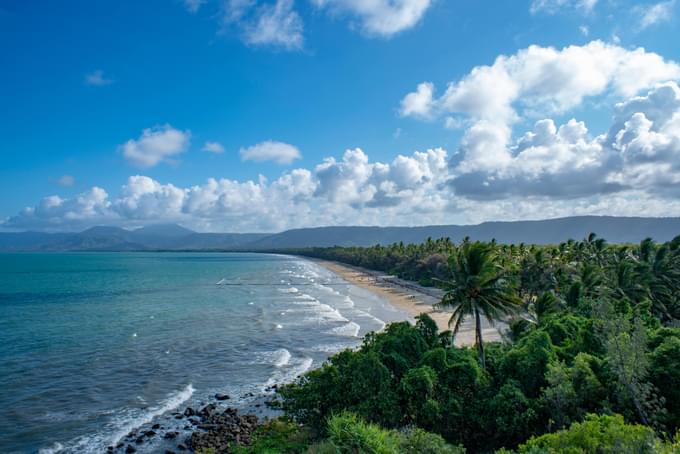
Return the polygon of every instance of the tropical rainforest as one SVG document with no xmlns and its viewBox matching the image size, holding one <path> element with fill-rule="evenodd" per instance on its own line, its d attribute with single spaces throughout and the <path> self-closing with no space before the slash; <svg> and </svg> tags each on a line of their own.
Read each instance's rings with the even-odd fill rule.
<svg viewBox="0 0 680 454">
<path fill-rule="evenodd" d="M 335 354 L 321 367 L 280 388 L 278 402 L 285 416 L 264 426 L 247 452 L 374 453 L 460 453 L 464 452 L 575 453 L 680 453 L 680 236 L 663 245 L 647 240 L 635 245 L 614 245 L 592 235 L 582 241 L 570 241 L 550 246 L 506 245 L 465 240 L 457 245 L 447 239 L 427 240 L 424 244 L 300 249 L 288 252 L 342 262 L 384 272 L 445 290 L 440 306 L 452 310 L 450 331 L 440 332 L 431 318 L 421 314 L 416 323 L 402 322 L 389 324 L 383 332 L 367 334 L 359 348 Z M 479 328 L 474 346 L 459 348 L 453 344 L 460 321 L 467 316 L 505 322 L 508 326 L 502 342 L 486 343 Z"/>
</svg>

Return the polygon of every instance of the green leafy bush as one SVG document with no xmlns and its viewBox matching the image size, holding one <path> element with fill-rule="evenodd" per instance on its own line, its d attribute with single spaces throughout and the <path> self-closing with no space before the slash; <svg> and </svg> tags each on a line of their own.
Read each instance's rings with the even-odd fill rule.
<svg viewBox="0 0 680 454">
<path fill-rule="evenodd" d="M 365 422 L 352 413 L 345 412 L 331 418 L 328 422 L 328 433 L 330 442 L 335 446 L 340 454 L 353 454 L 357 453 L 374 454 L 399 454 L 399 437 L 393 432 L 382 429 L 379 426 Z"/>
<path fill-rule="evenodd" d="M 568 429 L 530 439 L 526 444 L 520 446 L 518 450 L 520 454 L 528 453 L 567 454 L 655 454 L 662 452 L 663 446 L 651 428 L 640 425 L 626 424 L 622 416 L 618 415 L 609 416 L 605 415 L 601 416 L 589 414 L 582 423 L 575 423 Z"/>
</svg>

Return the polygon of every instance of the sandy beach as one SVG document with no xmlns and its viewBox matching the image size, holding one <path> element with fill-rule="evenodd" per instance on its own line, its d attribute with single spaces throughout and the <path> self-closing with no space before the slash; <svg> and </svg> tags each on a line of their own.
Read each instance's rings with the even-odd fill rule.
<svg viewBox="0 0 680 454">
<path fill-rule="evenodd" d="M 437 324 L 441 332 L 447 330 L 451 312 L 434 309 L 434 305 L 440 301 L 444 292 L 440 289 L 420 286 L 416 283 L 400 279 L 393 276 L 387 276 L 383 273 L 337 262 L 325 260 L 307 258 L 337 274 L 349 283 L 373 292 L 388 301 L 392 305 L 410 315 L 411 319 L 422 313 L 427 313 Z M 474 320 L 470 318 L 464 321 L 455 340 L 457 346 L 475 345 Z M 501 341 L 499 330 L 504 328 L 504 324 L 498 323 L 494 327 L 484 319 L 483 324 L 483 337 L 485 342 Z"/>
</svg>

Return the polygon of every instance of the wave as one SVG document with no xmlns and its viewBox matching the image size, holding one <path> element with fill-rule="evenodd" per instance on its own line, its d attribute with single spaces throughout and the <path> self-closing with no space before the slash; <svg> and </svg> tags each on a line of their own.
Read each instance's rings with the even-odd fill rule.
<svg viewBox="0 0 680 454">
<path fill-rule="evenodd" d="M 280 368 L 265 382 L 263 389 L 270 387 L 275 384 L 289 383 L 299 376 L 303 374 L 310 369 L 313 363 L 313 359 L 308 357 L 301 358 L 297 358 L 292 361 L 285 367 Z"/>
<path fill-rule="evenodd" d="M 316 283 L 315 282 L 314 286 L 319 289 L 335 295 L 340 295 L 340 292 L 328 286 L 322 284 Z"/>
<path fill-rule="evenodd" d="M 310 301 L 318 301 L 317 299 L 310 295 L 305 293 L 300 293 L 302 294 L 296 295 L 293 297 L 297 300 Z"/>
<path fill-rule="evenodd" d="M 357 345 L 360 345 L 360 341 L 356 341 L 356 343 L 350 343 L 346 342 L 330 344 L 320 344 L 304 350 L 306 351 L 326 353 L 329 354 L 335 354 L 340 352 L 346 349 L 353 348 Z"/>
<path fill-rule="evenodd" d="M 284 289 L 280 288 L 278 290 L 279 292 L 286 293 L 299 293 L 299 290 L 295 287 L 289 287 Z"/>
<path fill-rule="evenodd" d="M 272 363 L 277 367 L 281 367 L 286 365 L 290 362 L 291 356 L 290 352 L 285 348 L 283 349 L 279 349 L 273 352 L 273 359 Z"/>
<path fill-rule="evenodd" d="M 341 336 L 353 337 L 357 337 L 361 327 L 356 323 L 351 321 L 346 324 L 332 329 L 328 333 L 335 334 Z"/>
<path fill-rule="evenodd" d="M 56 443 L 52 447 L 39 449 L 39 454 L 54 454 L 81 453 L 85 454 L 105 452 L 108 446 L 115 445 L 124 438 L 131 431 L 151 422 L 155 418 L 175 409 L 191 398 L 195 390 L 191 383 L 183 389 L 170 395 L 157 406 L 141 413 L 137 410 L 124 410 L 117 412 L 120 416 L 105 424 L 105 431 L 77 438 L 65 444 Z"/>
<path fill-rule="evenodd" d="M 369 318 L 380 326 L 379 328 L 374 330 L 378 332 L 383 330 L 384 329 L 386 325 L 385 321 L 381 319 L 376 317 L 368 312 L 360 310 L 357 310 L 357 316 L 362 317 Z"/>
</svg>

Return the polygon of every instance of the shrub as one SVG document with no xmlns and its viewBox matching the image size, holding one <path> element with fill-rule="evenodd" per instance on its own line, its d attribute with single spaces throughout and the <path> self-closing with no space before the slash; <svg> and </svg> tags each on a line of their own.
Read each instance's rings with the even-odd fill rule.
<svg viewBox="0 0 680 454">
<path fill-rule="evenodd" d="M 533 454 L 540 453 L 551 454 L 555 453 L 574 454 L 632 454 L 658 453 L 662 451 L 660 442 L 651 428 L 639 425 L 626 424 L 621 415 L 601 416 L 589 414 L 582 423 L 574 423 L 568 429 L 532 438 L 525 444 L 519 447 L 519 453 Z"/>
<path fill-rule="evenodd" d="M 308 430 L 301 427 L 289 420 L 284 418 L 277 418 L 269 421 L 265 424 L 258 428 L 254 434 L 251 446 L 244 446 L 234 447 L 234 453 L 239 454 L 293 454 L 306 452 L 311 442 L 311 438 Z"/>
<path fill-rule="evenodd" d="M 399 454 L 399 439 L 396 433 L 382 429 L 379 426 L 365 422 L 352 413 L 344 412 L 333 417 L 328 422 L 328 432 L 330 441 L 337 449 L 338 453 L 343 454 L 353 454 L 357 453 L 374 454 Z"/>
<path fill-rule="evenodd" d="M 466 450 L 462 447 L 449 445 L 441 436 L 423 430 L 418 428 L 407 430 L 401 434 L 400 452 L 406 454 L 464 454 Z"/>
</svg>

